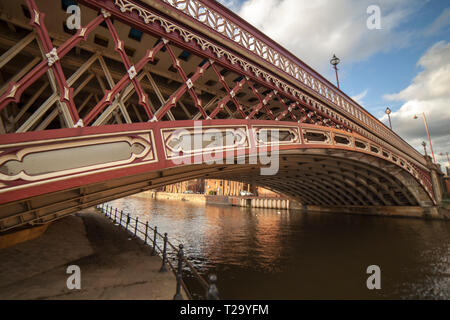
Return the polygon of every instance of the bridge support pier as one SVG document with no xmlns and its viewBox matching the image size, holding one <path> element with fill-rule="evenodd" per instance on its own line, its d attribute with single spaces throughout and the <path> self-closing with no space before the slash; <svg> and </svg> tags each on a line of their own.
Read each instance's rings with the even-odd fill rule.
<svg viewBox="0 0 450 320">
<path fill-rule="evenodd" d="M 402 217 L 430 219 L 450 219 L 450 211 L 434 206 L 423 207 L 419 206 L 331 206 L 327 207 L 319 206 L 311 206 L 302 206 L 291 209 L 301 211 L 302 213 L 313 212 L 333 213 L 340 214 L 349 214 L 366 215 L 379 216 Z"/>
<path fill-rule="evenodd" d="M 402 217 L 430 219 L 450 219 L 450 210 L 436 206 L 431 203 L 427 203 L 426 205 L 418 206 L 322 206 L 304 205 L 299 202 L 294 200 L 290 200 L 290 209 L 303 213 L 313 212 L 320 213 L 349 214 L 366 215 L 379 216 Z"/>
<path fill-rule="evenodd" d="M 431 174 L 431 180 L 433 191 L 434 196 L 437 204 L 439 206 L 442 202 L 444 191 L 445 190 L 444 185 L 444 175 L 440 169 L 440 165 L 436 164 L 434 164 L 429 156 L 426 156 L 427 165 L 430 170 Z"/>
</svg>

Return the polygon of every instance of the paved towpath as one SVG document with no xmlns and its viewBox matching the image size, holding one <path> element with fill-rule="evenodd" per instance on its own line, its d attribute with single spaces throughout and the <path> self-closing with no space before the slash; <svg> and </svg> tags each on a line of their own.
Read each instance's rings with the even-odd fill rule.
<svg viewBox="0 0 450 320">
<path fill-rule="evenodd" d="M 86 209 L 75 215 L 56 221 L 50 225 L 45 234 L 39 238 L 0 250 L 0 300 L 5 299 L 172 299 L 175 292 L 176 283 L 174 275 L 170 272 L 160 273 L 161 259 L 157 256 L 150 256 L 151 249 L 140 240 L 131 239 L 129 234 L 121 228 L 114 226 L 112 222 L 92 209 Z M 66 283 L 69 276 L 66 272 L 68 265 L 78 265 L 81 270 L 81 290 L 68 290 Z"/>
</svg>

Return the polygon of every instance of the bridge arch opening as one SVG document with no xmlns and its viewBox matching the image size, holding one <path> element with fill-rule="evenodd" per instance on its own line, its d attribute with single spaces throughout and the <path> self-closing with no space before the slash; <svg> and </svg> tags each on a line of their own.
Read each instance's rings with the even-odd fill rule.
<svg viewBox="0 0 450 320">
<path fill-rule="evenodd" d="M 408 177 L 400 170 L 389 170 L 390 167 L 383 167 L 383 161 L 375 161 L 369 156 L 363 156 L 354 152 L 343 152 L 338 156 L 330 156 L 324 148 L 297 153 L 289 152 L 280 155 L 279 171 L 274 175 L 260 175 L 261 165 L 225 165 L 209 173 L 195 175 L 196 178 L 229 180 L 262 187 L 287 196 L 305 205 L 328 206 L 411 206 L 426 205 L 429 201 L 429 197 L 419 184 L 412 176 Z M 175 182 L 181 182 L 186 180 L 181 177 Z"/>
</svg>

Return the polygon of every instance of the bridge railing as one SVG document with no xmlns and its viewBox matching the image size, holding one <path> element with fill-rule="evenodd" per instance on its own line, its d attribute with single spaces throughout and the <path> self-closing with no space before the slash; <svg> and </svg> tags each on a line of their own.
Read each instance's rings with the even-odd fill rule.
<svg viewBox="0 0 450 320">
<path fill-rule="evenodd" d="M 124 228 L 135 237 L 138 237 L 143 240 L 145 244 L 151 246 L 151 256 L 160 255 L 162 262 L 159 272 L 167 272 L 167 265 L 175 276 L 177 281 L 176 286 L 176 292 L 174 296 L 174 300 L 183 300 L 181 288 L 189 300 L 197 299 L 216 300 L 220 299 L 216 284 L 217 277 L 212 274 L 209 277 L 209 282 L 200 274 L 184 254 L 184 247 L 182 243 L 177 247 L 169 241 L 168 233 L 161 234 L 158 230 L 157 226 L 151 227 L 148 221 L 140 221 L 138 217 L 132 217 L 129 213 L 125 214 L 123 210 L 119 210 L 109 205 L 102 204 L 96 207 L 116 225 Z M 194 293 L 192 289 L 187 284 L 183 276 L 187 271 L 197 283 L 196 284 L 203 290 L 204 294 Z"/>
</svg>

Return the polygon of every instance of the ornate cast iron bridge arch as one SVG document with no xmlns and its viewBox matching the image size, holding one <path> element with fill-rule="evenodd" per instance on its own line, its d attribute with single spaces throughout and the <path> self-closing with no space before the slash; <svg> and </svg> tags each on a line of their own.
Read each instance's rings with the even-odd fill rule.
<svg viewBox="0 0 450 320">
<path fill-rule="evenodd" d="M 0 231 L 28 223 L 42 223 L 115 198 L 195 177 L 216 177 L 250 182 L 279 191 L 299 200 L 304 205 L 335 206 L 428 206 L 436 203 L 430 170 L 423 156 L 341 91 L 282 47 L 215 1 L 205 0 L 79 0 L 82 26 L 77 30 L 68 30 L 66 8 L 75 1 L 0 0 L 0 115 Z M 232 152 L 232 159 L 250 159 L 263 147 L 275 152 L 271 144 L 258 136 L 262 131 L 279 130 L 282 134 L 279 143 L 280 169 L 275 177 L 258 175 L 262 163 L 177 165 L 176 158 L 194 159 L 203 152 L 192 147 L 176 146 L 177 137 L 176 129 L 193 130 L 196 121 L 201 123 L 203 130 L 214 129 L 225 136 L 230 134 L 236 137 L 231 145 L 224 144 L 215 151 Z"/>
</svg>

